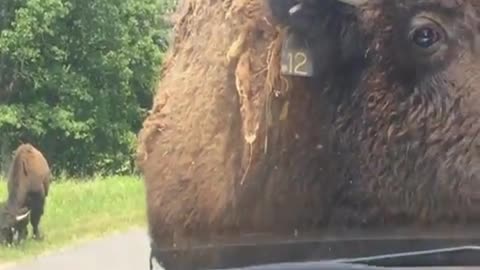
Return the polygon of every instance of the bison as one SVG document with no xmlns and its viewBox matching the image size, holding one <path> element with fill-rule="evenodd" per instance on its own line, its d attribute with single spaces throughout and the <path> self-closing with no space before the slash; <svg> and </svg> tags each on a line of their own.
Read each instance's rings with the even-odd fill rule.
<svg viewBox="0 0 480 270">
<path fill-rule="evenodd" d="M 290 78 L 289 109 L 284 121 L 269 127 L 278 131 L 256 155 L 244 181 L 243 153 L 250 151 L 241 142 L 237 100 L 228 98 L 230 84 L 220 85 L 225 79 L 211 79 L 220 69 L 208 64 L 214 58 L 200 53 L 209 45 L 202 41 L 178 47 L 170 68 L 176 72 L 186 72 L 175 80 L 175 72 L 167 72 L 162 87 L 175 89 L 159 95 L 154 112 L 161 124 L 156 137 L 151 135 L 147 142 L 151 149 L 141 166 L 145 177 L 150 233 L 156 245 L 171 245 L 215 234 L 239 235 L 243 233 L 307 230 L 330 226 L 381 226 L 405 224 L 429 225 L 439 222 L 479 221 L 480 215 L 480 5 L 477 0 L 377 0 L 371 1 L 349 0 L 265 0 L 273 22 L 281 32 L 305 43 L 303 62 L 312 63 L 313 71 Z M 184 91 L 173 86 L 196 72 L 204 75 L 201 85 L 218 86 L 217 90 L 196 86 Z M 192 5 L 195 14 L 205 13 L 220 21 L 220 13 L 216 8 Z M 190 62 L 182 58 L 181 54 L 193 52 L 200 59 Z M 205 29 L 218 48 L 223 40 Z M 210 102 L 201 103 L 203 92 Z M 256 32 L 256 37 L 260 39 L 268 34 Z M 195 25 L 194 31 L 207 28 Z M 196 83 L 180 84 L 187 87 Z"/>
<path fill-rule="evenodd" d="M 48 163 L 43 154 L 32 145 L 28 144 L 22 144 L 17 148 L 9 171 L 8 180 L 8 196 L 5 211 L 11 215 L 15 213 L 17 223 L 20 220 L 19 215 L 25 215 L 25 208 L 30 218 L 30 222 L 32 226 L 34 239 L 42 240 L 42 235 L 39 229 L 40 220 L 44 212 L 44 207 L 49 191 L 49 184 L 51 173 Z M 26 223 L 22 224 L 17 224 L 13 227 L 18 227 L 18 232 L 22 238 L 28 233 Z"/>
</svg>

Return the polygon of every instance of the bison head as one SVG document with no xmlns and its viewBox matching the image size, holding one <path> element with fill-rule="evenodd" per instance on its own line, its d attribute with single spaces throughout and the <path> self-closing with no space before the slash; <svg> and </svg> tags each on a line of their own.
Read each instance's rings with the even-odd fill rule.
<svg viewBox="0 0 480 270">
<path fill-rule="evenodd" d="M 14 213 L 5 206 L 0 208 L 0 243 L 5 243 L 9 245 L 13 243 L 14 238 L 17 233 L 17 228 L 19 224 L 24 223 L 28 224 L 28 218 L 30 214 L 30 210 L 26 208 L 20 209 Z"/>
<path fill-rule="evenodd" d="M 332 133 L 337 150 L 345 155 L 343 167 L 346 171 L 337 205 L 352 207 L 358 212 L 363 211 L 362 221 L 367 217 L 389 217 L 429 222 L 439 218 L 467 218 L 478 219 L 480 214 L 480 5 L 477 0 L 375 0 L 371 1 L 357 0 L 268 0 L 273 17 L 289 31 L 305 41 L 312 56 L 314 74 L 310 79 L 311 91 L 323 91 L 335 108 Z"/>
</svg>

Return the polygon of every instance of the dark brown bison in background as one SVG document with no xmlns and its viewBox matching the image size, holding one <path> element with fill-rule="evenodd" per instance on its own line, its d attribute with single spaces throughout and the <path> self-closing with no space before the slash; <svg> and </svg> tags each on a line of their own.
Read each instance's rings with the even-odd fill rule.
<svg viewBox="0 0 480 270">
<path fill-rule="evenodd" d="M 188 244 L 189 240 L 216 235 L 236 235 L 252 232 L 288 232 L 308 230 L 328 226 L 366 226 L 475 221 L 480 218 L 480 7 L 478 0 L 381 0 L 373 1 L 297 0 L 265 0 L 275 21 L 308 44 L 314 66 L 313 77 L 289 78 L 288 111 L 282 121 L 274 119 L 270 126 L 260 120 L 251 166 L 245 166 L 250 147 L 242 138 L 239 102 L 229 78 L 242 75 L 205 50 L 225 48 L 225 39 L 234 39 L 230 32 L 233 26 L 221 23 L 224 14 L 217 2 L 187 5 L 178 26 L 176 43 L 152 111 L 141 134 L 146 150 L 141 165 L 145 177 L 149 223 L 152 239 L 158 245 Z M 250 47 L 251 63 L 257 58 L 263 59 L 259 51 L 275 35 L 271 29 L 254 31 L 258 43 Z M 259 68 L 251 84 L 255 85 L 263 71 Z M 261 134 L 269 134 L 268 141 L 261 140 Z M 247 93 L 257 99 L 260 93 Z M 208 26 L 220 31 L 217 35 Z"/>
<path fill-rule="evenodd" d="M 30 222 L 33 229 L 33 237 L 40 240 L 42 237 L 39 227 L 40 220 L 44 212 L 44 208 L 49 189 L 49 183 L 51 175 L 50 169 L 48 164 L 42 153 L 30 144 L 22 144 L 17 148 L 9 171 L 8 180 L 8 197 L 4 212 L 9 216 L 25 216 L 25 209 L 30 218 Z M 14 227 L 19 234 L 19 238 L 25 238 L 28 233 L 27 226 L 29 220 L 19 223 L 20 218 L 16 218 L 17 223 Z M 7 224 L 11 225 L 11 219 Z"/>
</svg>

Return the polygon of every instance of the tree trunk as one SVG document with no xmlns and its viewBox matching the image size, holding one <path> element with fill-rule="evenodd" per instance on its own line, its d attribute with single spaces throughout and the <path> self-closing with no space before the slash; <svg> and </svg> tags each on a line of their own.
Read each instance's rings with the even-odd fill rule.
<svg viewBox="0 0 480 270">
<path fill-rule="evenodd" d="M 137 165 L 144 175 L 147 197 L 147 212 L 151 236 L 158 245 L 181 244 L 183 240 L 224 235 L 237 236 L 243 233 L 274 232 L 291 232 L 295 230 L 310 229 L 322 223 L 329 204 L 329 196 L 321 195 L 332 192 L 331 174 L 334 169 L 328 141 L 330 110 L 321 93 L 309 91 L 304 85 L 309 83 L 305 78 L 288 79 L 280 76 L 279 54 L 285 30 L 276 28 L 266 9 L 264 0 L 183 0 L 178 8 L 174 39 L 166 61 L 152 109 L 138 137 Z"/>
</svg>

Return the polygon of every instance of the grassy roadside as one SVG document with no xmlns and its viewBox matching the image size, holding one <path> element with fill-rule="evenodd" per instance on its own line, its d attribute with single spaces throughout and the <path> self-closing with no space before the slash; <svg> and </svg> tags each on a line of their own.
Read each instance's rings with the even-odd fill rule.
<svg viewBox="0 0 480 270">
<path fill-rule="evenodd" d="M 55 182 L 51 184 L 50 193 L 48 198 L 44 216 L 41 222 L 41 228 L 45 235 L 45 239 L 39 243 L 31 238 L 31 228 L 29 224 L 29 239 L 19 246 L 9 248 L 0 246 L 0 263 L 6 263 L 28 258 L 66 246 L 75 242 L 101 236 L 116 231 L 127 229 L 133 226 L 145 226 L 144 190 L 142 180 L 136 177 L 120 176 L 113 176 L 85 181 L 76 181 L 72 180 Z M 6 200 L 6 183 L 2 181 L 0 185 L 0 200 Z"/>
</svg>

